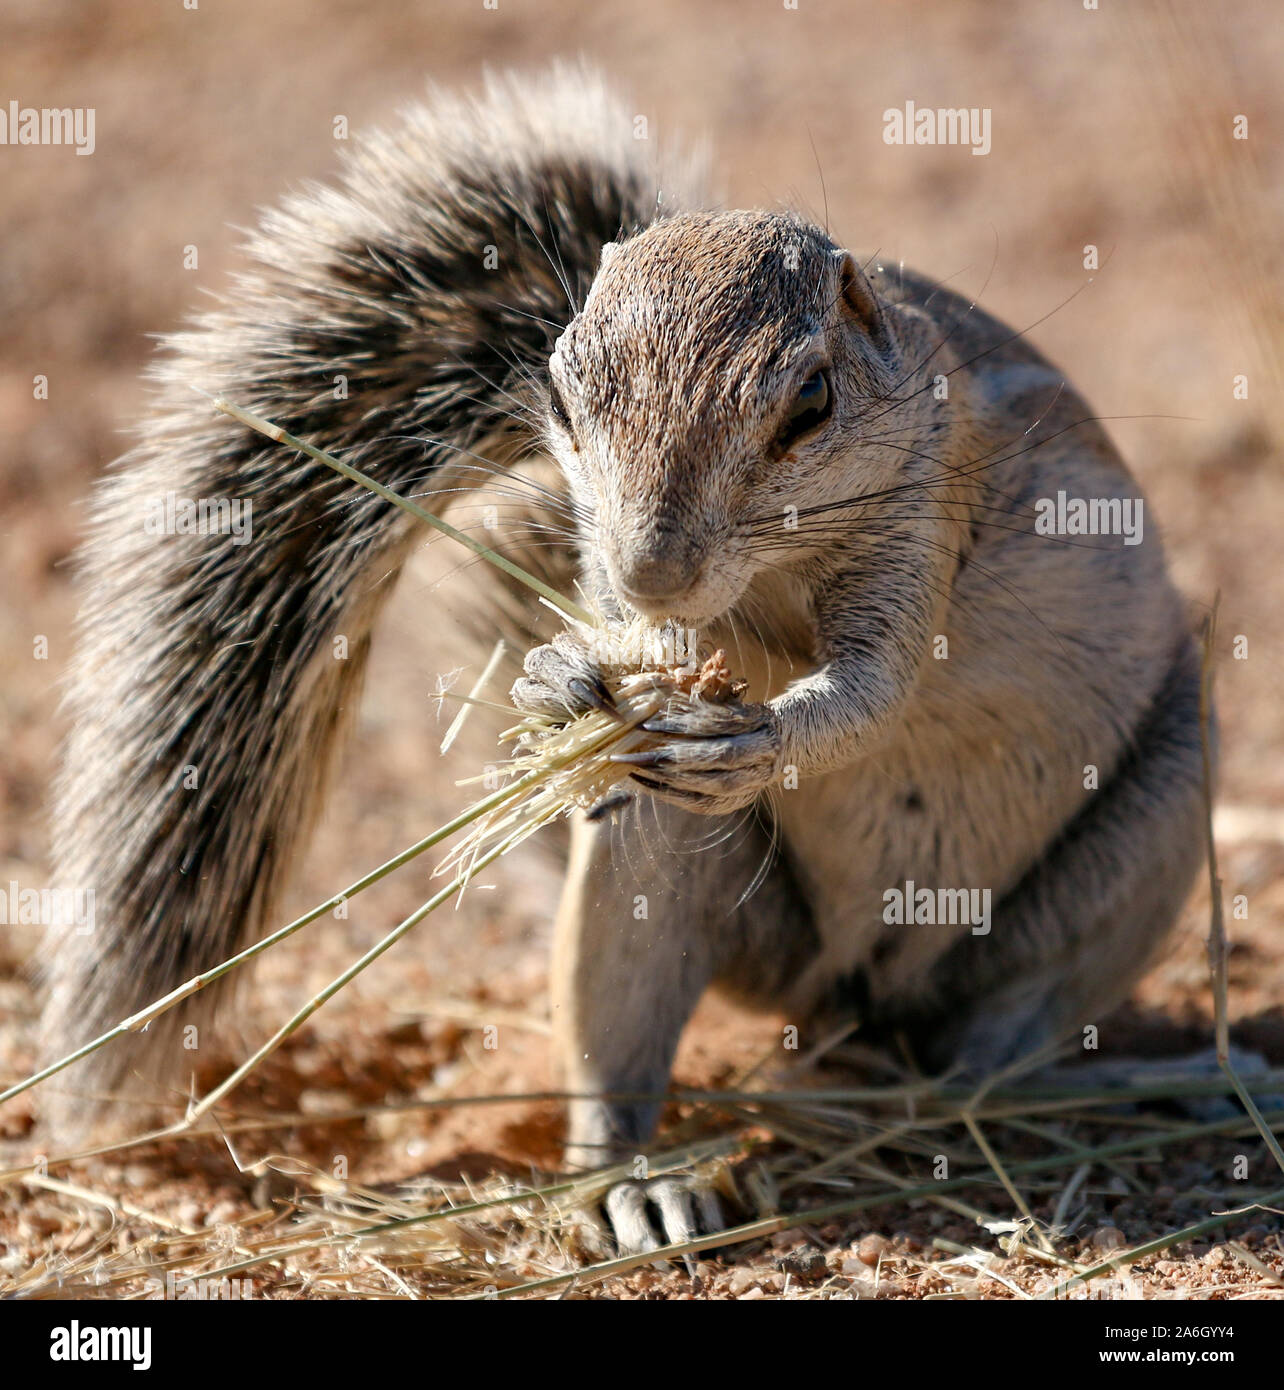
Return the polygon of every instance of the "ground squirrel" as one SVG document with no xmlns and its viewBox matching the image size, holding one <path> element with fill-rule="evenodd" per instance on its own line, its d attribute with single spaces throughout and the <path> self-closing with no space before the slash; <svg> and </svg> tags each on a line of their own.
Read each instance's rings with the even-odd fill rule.
<svg viewBox="0 0 1284 1390">
<path fill-rule="evenodd" d="M 82 1041 L 223 957 L 265 925 L 285 869 L 314 813 L 384 594 L 418 534 L 395 508 L 209 411 L 190 386 L 220 393 L 437 506 L 531 448 L 555 458 L 565 486 L 541 495 L 551 529 L 575 521 L 577 578 L 605 611 L 696 627 L 750 683 L 750 701 L 664 730 L 670 741 L 635 764 L 633 804 L 610 816 L 577 817 L 555 937 L 552 1000 L 557 1052 L 571 1102 L 568 1159 L 589 1164 L 632 1152 L 651 1135 L 658 1102 L 591 1098 L 593 1093 L 663 1093 L 679 1031 L 708 985 L 796 1020 L 848 1013 L 873 1033 L 902 1029 L 925 1064 L 983 1070 L 1102 1017 L 1133 984 L 1176 917 L 1201 858 L 1199 668 L 1188 622 L 1156 534 L 1069 534 L 1041 524 L 1058 497 L 1118 517 L 1139 491 L 1090 409 L 1026 340 L 940 285 L 854 257 L 817 226 L 789 212 L 710 211 L 692 163 L 658 174 L 627 113 L 590 74 L 562 69 L 537 79 L 492 78 L 476 100 L 436 94 L 391 133 L 354 141 L 339 187 L 294 195 L 265 216 L 223 304 L 168 341 L 140 441 L 100 488 L 82 561 L 83 608 L 69 698 L 71 728 L 54 815 L 59 881 L 95 888 L 98 930 L 50 943 L 48 1032 L 55 1047 Z M 522 706 L 566 711 L 601 699 L 592 657 L 567 638 L 532 649 L 513 695 Z M 168 494 L 252 500 L 253 538 L 150 534 L 141 517 L 149 499 Z M 106 1050 L 96 1084 L 174 1070 L 175 1032 L 158 1024 L 132 1051 Z M 356 634 L 345 662 L 330 653 L 335 632 Z"/>
</svg>

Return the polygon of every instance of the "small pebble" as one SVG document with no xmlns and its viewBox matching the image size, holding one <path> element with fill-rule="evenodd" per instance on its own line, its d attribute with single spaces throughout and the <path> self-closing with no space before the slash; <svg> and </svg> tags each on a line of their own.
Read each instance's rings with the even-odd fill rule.
<svg viewBox="0 0 1284 1390">
<path fill-rule="evenodd" d="M 202 1223 L 202 1209 L 199 1203 L 193 1199 L 189 1198 L 181 1201 L 175 1209 L 174 1214 L 174 1219 L 180 1227 L 190 1230 L 200 1227 Z"/>
<path fill-rule="evenodd" d="M 419 1020 L 411 1020 L 389 1027 L 385 1032 L 384 1037 L 388 1043 L 399 1046 L 422 1045 L 425 1041 L 422 1025 Z"/>
<path fill-rule="evenodd" d="M 205 1228 L 211 1228 L 230 1223 L 237 1214 L 237 1204 L 230 1200 L 224 1200 L 215 1204 L 205 1216 L 204 1222 Z"/>
<path fill-rule="evenodd" d="M 50 1236 L 62 1229 L 63 1221 L 59 1214 L 32 1208 L 23 1213 L 18 1222 L 18 1233 L 21 1238 L 29 1239 L 33 1236 Z"/>
<path fill-rule="evenodd" d="M 797 1279 L 812 1281 L 824 1278 L 829 1270 L 822 1252 L 804 1248 L 782 1258 L 780 1268 Z"/>
<path fill-rule="evenodd" d="M 1102 1251 L 1111 1251 L 1123 1248 L 1126 1244 L 1126 1239 L 1122 1231 L 1113 1226 L 1103 1226 L 1094 1231 L 1090 1239 L 1090 1243 L 1094 1249 Z"/>
<path fill-rule="evenodd" d="M 341 1092 L 327 1089 L 309 1088 L 300 1092 L 296 1103 L 299 1113 L 306 1115 L 323 1115 L 347 1108 L 352 1102 L 349 1096 Z"/>
<path fill-rule="evenodd" d="M 864 1236 L 859 1242 L 855 1249 L 856 1257 L 868 1267 L 875 1267 L 888 1247 L 889 1243 L 885 1237 L 876 1233 L 871 1233 Z"/>
</svg>

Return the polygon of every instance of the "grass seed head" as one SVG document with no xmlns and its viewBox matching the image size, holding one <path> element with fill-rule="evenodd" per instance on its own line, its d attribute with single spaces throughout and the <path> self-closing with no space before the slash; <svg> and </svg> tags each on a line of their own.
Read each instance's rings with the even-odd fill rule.
<svg viewBox="0 0 1284 1390">
<path fill-rule="evenodd" d="M 724 650 L 699 649 L 684 633 L 634 624 L 596 629 L 585 640 L 600 662 L 603 678 L 615 701 L 616 715 L 595 709 L 560 724 L 539 716 L 524 716 L 500 737 L 513 745 L 513 755 L 497 770 L 499 776 L 508 778 L 514 794 L 483 817 L 438 867 L 437 872 L 462 871 L 484 850 L 506 840 L 505 852 L 548 823 L 579 809 L 594 808 L 631 776 L 629 767 L 611 760 L 613 754 L 644 751 L 661 741 L 641 726 L 654 717 L 687 713 L 702 703 L 727 705 L 743 700 L 748 683 L 732 676 Z M 480 778 L 466 779 L 494 784 L 495 770 Z M 635 662 L 640 655 L 644 663 L 639 670 Z"/>
</svg>

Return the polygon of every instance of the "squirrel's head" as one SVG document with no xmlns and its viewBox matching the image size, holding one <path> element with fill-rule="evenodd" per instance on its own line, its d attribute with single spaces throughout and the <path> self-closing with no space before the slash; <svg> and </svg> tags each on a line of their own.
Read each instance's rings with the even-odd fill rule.
<svg viewBox="0 0 1284 1390">
<path fill-rule="evenodd" d="M 549 434 L 582 519 L 589 558 L 620 600 L 652 621 L 707 622 L 733 608 L 760 569 L 781 567 L 824 546 L 827 528 L 796 526 L 797 510 L 855 497 L 885 479 L 886 464 L 861 447 L 860 418 L 896 384 L 899 357 L 893 321 L 855 261 L 818 229 L 795 216 L 755 212 L 726 212 L 676 217 L 659 222 L 630 240 L 608 246 L 583 308 L 558 340 L 550 362 Z"/>
</svg>

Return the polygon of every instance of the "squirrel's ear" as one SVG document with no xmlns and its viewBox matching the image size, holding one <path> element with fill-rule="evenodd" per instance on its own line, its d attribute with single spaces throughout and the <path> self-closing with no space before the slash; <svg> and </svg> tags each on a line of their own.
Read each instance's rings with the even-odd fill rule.
<svg viewBox="0 0 1284 1390">
<path fill-rule="evenodd" d="M 600 255 L 598 269 L 600 270 L 604 269 L 610 259 L 618 249 L 618 243 L 613 241 L 609 241 L 602 244 Z"/>
<path fill-rule="evenodd" d="M 835 255 L 839 261 L 839 288 L 842 301 L 877 346 L 884 348 L 890 344 L 890 334 L 885 314 L 872 286 L 850 253 L 846 251 L 835 251 Z"/>
</svg>

